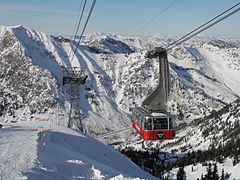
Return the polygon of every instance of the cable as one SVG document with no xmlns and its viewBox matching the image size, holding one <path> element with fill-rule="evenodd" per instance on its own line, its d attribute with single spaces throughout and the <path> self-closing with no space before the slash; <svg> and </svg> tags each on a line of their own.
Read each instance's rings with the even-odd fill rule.
<svg viewBox="0 0 240 180">
<path fill-rule="evenodd" d="M 154 16 L 140 28 L 139 29 L 136 33 L 138 33 L 143 30 L 146 26 L 153 22 L 153 21 L 164 13 L 178 1 L 179 0 L 175 0 L 171 3 L 159 13 L 158 14 Z"/>
<path fill-rule="evenodd" d="M 143 30 L 146 26 L 153 22 L 153 21 L 164 13 L 175 4 L 178 0 L 175 0 L 171 3 L 159 13 L 153 17 L 140 28 L 139 29 L 136 33 L 138 33 Z M 118 68 L 122 68 L 133 65 L 133 64 L 141 62 L 143 62 L 147 59 L 141 59 L 143 60 L 139 60 L 135 62 L 128 64 L 116 67 Z M 102 71 L 111 71 L 117 68 L 113 68 L 104 70 Z"/>
<path fill-rule="evenodd" d="M 89 13 L 86 21 L 82 31 L 77 43 L 77 44 L 75 48 L 73 56 L 70 62 L 72 61 L 74 57 L 79 45 L 83 35 L 88 23 L 93 10 L 96 3 L 96 0 L 93 0 L 93 2 L 91 6 L 90 11 Z"/>
<path fill-rule="evenodd" d="M 168 51 L 180 44 L 186 41 L 195 36 L 211 27 L 221 21 L 229 17 L 233 14 L 239 11 L 240 10 L 240 6 L 239 8 L 230 13 L 216 21 L 212 23 L 200 30 L 199 30 L 190 36 L 185 38 L 178 42 L 173 44 L 172 46 L 166 48 L 167 52 Z"/>
<path fill-rule="evenodd" d="M 221 18 L 217 20 L 216 19 L 220 17 L 221 16 L 239 5 L 240 3 L 239 3 L 228 9 L 222 13 L 215 17 L 210 20 L 192 31 L 186 35 L 179 39 L 173 43 L 169 45 L 165 48 L 168 51 L 172 49 L 172 48 L 186 41 L 200 33 L 213 26 L 223 20 L 229 17 L 240 10 L 240 7 Z M 96 0 L 93 3 L 89 14 L 83 30 L 80 37 L 77 45 L 75 49 L 74 54 L 75 56 L 75 53 L 81 40 L 83 33 L 86 27 L 91 14 L 93 9 L 96 2 Z M 146 61 L 146 59 L 141 59 L 141 60 L 128 64 L 116 67 L 119 68 L 121 68 L 120 69 L 125 67 L 130 66 L 136 63 Z M 173 5 L 178 0 L 176 0 L 170 4 L 165 10 L 165 11 Z M 113 68 L 104 70 L 102 71 L 111 71 L 117 68 Z M 205 25 L 210 24 L 208 26 Z M 212 22 L 211 24 L 208 23 Z M 215 19 L 217 21 L 214 21 Z M 205 28 L 201 29 L 203 27 Z M 205 27 L 203 26 L 207 26 Z M 187 37 L 188 36 L 190 37 Z"/>
<path fill-rule="evenodd" d="M 100 139 L 108 136 L 116 134 L 120 132 L 125 131 L 132 129 L 132 127 L 123 127 L 122 129 L 114 130 L 105 134 L 104 134 L 96 137 L 99 138 L 100 138 Z"/>
<path fill-rule="evenodd" d="M 84 12 L 86 6 L 87 0 L 85 0 L 84 3 L 82 10 L 82 12 L 80 7 L 79 12 L 78 18 L 79 16 L 77 27 L 74 35 L 73 44 L 75 42 L 77 34 L 78 34 L 79 29 L 82 19 Z M 69 55 L 69 59 L 70 58 L 72 54 L 70 53 L 73 51 L 70 51 Z M 80 16 L 80 12 L 81 10 L 81 14 Z M 82 6 L 82 3 L 81 4 Z"/>
<path fill-rule="evenodd" d="M 173 43 L 169 45 L 165 48 L 168 51 L 172 49 L 172 48 L 186 41 L 200 33 L 211 27 L 216 24 L 232 15 L 240 10 L 240 7 L 226 15 L 221 18 L 217 20 L 216 19 L 225 14 L 226 13 L 239 5 L 240 5 L 240 3 L 237 3 L 237 4 L 225 11 L 219 15 L 213 18 L 207 22 L 195 29 L 186 35 L 179 39 Z M 217 21 L 214 21 L 215 19 Z M 210 23 L 212 24 L 209 24 Z M 208 24 L 210 25 L 207 25 Z M 204 27 L 205 26 L 207 27 Z M 204 29 L 201 29 L 202 28 Z"/>
<path fill-rule="evenodd" d="M 225 11 L 219 15 L 210 20 L 197 28 L 192 31 L 186 35 L 179 39 L 173 43 L 169 45 L 165 48 L 168 52 L 169 51 L 174 47 L 186 41 L 200 33 L 213 26 L 223 20 L 227 18 L 240 10 L 240 7 L 229 13 L 221 18 L 217 20 L 216 19 L 218 18 L 227 12 L 231 10 L 239 5 L 240 5 L 240 3 L 237 4 Z M 145 59 L 144 59 L 125 65 L 124 65 L 117 67 L 118 68 L 122 68 L 133 65 L 134 64 L 143 61 L 147 60 Z M 110 68 L 112 69 L 107 69 L 104 71 L 110 71 L 116 69 L 117 68 Z M 212 22 L 211 24 L 208 23 Z M 205 25 L 209 24 L 208 26 Z M 215 19 L 217 21 L 214 21 Z M 207 27 L 204 27 L 205 26 Z M 201 29 L 202 28 L 204 29 Z"/>
<path fill-rule="evenodd" d="M 74 29 L 75 30 L 76 28 L 75 34 L 73 31 L 73 41 L 75 41 L 76 36 L 78 32 L 82 17 L 82 14 L 84 13 L 80 13 L 84 11 L 81 11 L 83 2 L 83 0 L 81 0 L 80 7 L 79 8 L 77 17 L 76 22 Z M 86 2 L 86 0 L 85 1 L 84 6 Z M 84 10 L 84 7 L 83 8 Z"/>
<path fill-rule="evenodd" d="M 206 25 L 216 19 L 224 14 L 232 9 L 238 5 L 240 4 L 238 2 L 238 4 L 230 8 L 219 15 L 210 20 L 197 28 L 192 31 L 184 36 L 173 43 L 169 45 L 168 46 L 168 47 L 171 46 L 179 41 L 183 39 L 194 32 Z"/>
</svg>

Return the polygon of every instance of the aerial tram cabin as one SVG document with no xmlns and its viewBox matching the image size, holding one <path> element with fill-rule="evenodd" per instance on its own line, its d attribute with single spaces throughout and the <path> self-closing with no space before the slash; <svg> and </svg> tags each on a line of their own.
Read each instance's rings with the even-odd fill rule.
<svg viewBox="0 0 240 180">
<path fill-rule="evenodd" d="M 133 110 L 132 117 L 132 125 L 135 130 L 141 135 L 144 140 L 166 140 L 173 139 L 175 136 L 175 131 L 173 121 L 173 119 L 170 113 L 160 113 L 162 112 L 156 113 L 152 113 L 148 111 L 142 107 L 137 107 Z"/>
<path fill-rule="evenodd" d="M 137 107 L 133 109 L 132 116 L 132 120 L 131 118 L 133 128 L 141 135 L 144 140 L 164 140 L 173 139 L 175 136 L 175 132 L 173 124 L 173 119 L 170 113 L 166 112 L 166 103 L 167 103 L 170 91 L 170 83 L 169 64 L 167 58 L 167 51 L 161 47 L 157 47 L 154 51 L 150 51 L 146 54 L 146 58 L 158 58 L 159 62 L 159 81 L 158 85 L 151 94 L 148 95 L 146 99 L 143 100 L 141 107 Z"/>
</svg>

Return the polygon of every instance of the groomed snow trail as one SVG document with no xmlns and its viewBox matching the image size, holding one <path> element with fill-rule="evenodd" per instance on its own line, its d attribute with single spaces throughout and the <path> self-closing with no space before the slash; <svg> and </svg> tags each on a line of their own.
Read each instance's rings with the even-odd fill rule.
<svg viewBox="0 0 240 180">
<path fill-rule="evenodd" d="M 36 158 L 37 158 L 37 132 L 35 127 L 33 130 L 33 126 L 28 126 L 27 123 L 21 123 L 21 125 L 12 125 L 11 127 L 7 127 L 3 129 L 0 129 L 0 179 L 3 180 L 7 179 L 8 180 L 24 179 L 24 177 L 22 173 L 27 171 L 34 167 L 34 163 Z"/>
<path fill-rule="evenodd" d="M 46 121 L 44 122 L 24 122 L 14 124 L 0 130 L 0 179 L 16 180 L 21 179 L 27 179 L 40 180 L 45 179 L 52 180 L 56 179 L 60 180 L 75 179 L 117 179 L 121 177 L 120 179 L 158 179 L 143 171 L 128 159 L 111 148 L 88 136 L 64 127 L 55 125 Z M 38 127 L 43 127 L 44 131 L 40 133 L 37 131 Z"/>
</svg>

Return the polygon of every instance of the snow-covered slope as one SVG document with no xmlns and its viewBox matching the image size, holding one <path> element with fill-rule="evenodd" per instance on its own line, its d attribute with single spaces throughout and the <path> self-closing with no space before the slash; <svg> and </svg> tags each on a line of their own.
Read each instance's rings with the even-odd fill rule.
<svg viewBox="0 0 240 180">
<path fill-rule="evenodd" d="M 32 59 L 24 54 L 23 50 L 24 50 L 18 39 L 13 35 L 12 28 L 5 28 L 1 29 L 0 40 L 0 121 L 18 121 L 27 120 L 32 118 L 39 113 L 43 113 L 52 118 L 52 113 L 57 104 L 56 99 L 57 93 L 57 82 L 50 72 L 43 67 L 34 64 Z"/>
<path fill-rule="evenodd" d="M 20 25 L 15 27 L 2 27 L 0 36 L 1 48 L 1 81 L 4 95 L 0 97 L 1 111 L 1 121 L 16 121 L 24 119 L 33 119 L 38 118 L 38 113 L 45 114 L 44 119 L 53 121 L 67 125 L 69 109 L 69 90 L 62 85 L 63 73 L 63 66 L 67 68 L 74 67 L 83 68 L 88 76 L 85 85 L 80 87 L 81 96 L 80 97 L 80 107 L 84 118 L 83 122 L 85 130 L 92 134 L 99 134 L 106 131 L 120 127 L 129 125 L 129 121 L 127 117 L 118 107 L 115 100 L 110 77 L 104 71 L 98 72 L 101 69 L 90 52 L 86 50 L 88 47 L 81 46 L 76 53 L 74 57 L 68 57 L 69 54 L 73 55 L 72 46 L 69 41 L 64 41 L 58 38 L 54 38 Z M 31 104 L 38 104 L 38 109 L 33 109 Z M 30 96 L 35 99 L 29 102 L 26 96 Z M 21 119 L 20 115 L 25 115 Z M 8 93 L 10 97 L 7 99 Z M 51 78 L 48 81 L 47 77 Z M 9 68 L 11 70 L 9 74 Z"/>
<path fill-rule="evenodd" d="M 239 171 L 240 167 L 240 163 L 234 166 L 232 164 L 232 160 L 228 158 L 227 158 L 225 162 L 223 163 L 217 163 L 218 174 L 221 179 L 222 175 L 222 171 L 226 179 L 229 179 L 234 180 L 232 179 L 237 179 L 240 177 L 240 173 Z M 193 179 L 197 179 L 197 178 L 201 179 L 202 174 L 203 176 L 207 174 L 207 170 L 208 166 L 204 166 L 201 164 L 195 164 L 194 166 L 192 165 L 186 166 L 184 169 L 187 179 L 191 180 Z M 178 171 L 179 168 L 174 168 L 170 173 L 166 174 L 166 178 L 167 176 L 169 180 L 174 180 L 176 179 L 176 175 Z M 209 162 L 214 164 L 216 162 L 211 161 Z"/>
<path fill-rule="evenodd" d="M 69 90 L 62 85 L 63 73 L 62 67 L 81 67 L 88 76 L 86 84 L 80 87 L 80 107 L 83 118 L 84 129 L 90 133 L 95 135 L 130 125 L 130 121 L 127 116 L 135 105 L 139 106 L 146 95 L 154 89 L 157 83 L 158 64 L 155 59 L 148 60 L 144 58 L 146 50 L 159 46 L 165 46 L 175 40 L 166 36 L 158 37 L 136 37 L 113 35 L 91 35 L 84 37 L 84 41 L 72 57 L 74 46 L 69 39 L 61 37 L 53 37 L 22 26 L 2 27 L 0 31 L 2 73 L 1 80 L 4 97 L 0 102 L 1 106 L 0 121 L 6 121 L 36 118 L 38 113 L 46 114 L 45 119 L 63 123 L 67 126 L 69 107 Z M 172 83 L 171 97 L 167 109 L 177 116 L 177 122 L 188 122 L 209 114 L 213 110 L 217 110 L 239 97 L 240 72 L 239 57 L 239 38 L 221 37 L 217 38 L 204 36 L 196 38 L 187 43 L 172 50 L 169 55 L 170 68 Z M 9 64 L 8 62 L 15 62 L 14 57 L 21 57 L 22 67 L 17 71 L 13 69 L 14 63 Z M 33 94 L 32 87 L 22 83 L 30 84 L 34 82 L 34 86 L 40 86 Z M 32 99 L 26 98 L 26 94 L 32 94 Z M 42 105 L 36 109 L 36 106 L 41 101 Z M 40 94 L 39 98 L 34 99 L 36 94 Z M 25 79 L 18 79 L 24 75 Z M 14 70 L 9 72 L 9 67 Z M 20 115 L 25 117 L 19 119 Z M 17 83 L 11 80 L 16 79 Z M 21 88 L 17 90 L 16 86 Z"/>
<path fill-rule="evenodd" d="M 102 144 L 94 139 L 84 134 L 81 134 L 68 128 L 62 126 L 58 126 L 52 123 L 43 121 L 41 122 L 25 122 L 13 124 L 0 129 L 0 178 L 9 180 L 26 179 L 42 180 L 43 179 L 53 180 L 68 179 L 129 179 L 155 179 L 154 177 L 142 170 L 131 162 L 130 160 L 114 150 L 112 148 Z M 43 132 L 38 132 L 38 128 L 44 128 Z"/>
<path fill-rule="evenodd" d="M 169 110 L 176 114 L 178 119 L 183 119 L 187 122 L 198 117 L 202 117 L 210 113 L 213 109 L 217 110 L 239 97 L 239 78 L 240 73 L 239 66 L 239 49 L 238 42 L 240 38 L 236 37 L 235 42 L 231 39 L 220 37 L 220 41 L 217 37 L 198 37 L 188 43 L 173 49 L 168 56 L 170 64 L 172 81 L 172 89 L 171 98 L 169 104 Z M 174 39 L 166 37 L 133 37 L 114 35 L 107 35 L 111 37 L 123 42 L 137 52 L 129 54 L 121 55 L 113 53 L 111 54 L 95 54 L 95 59 L 106 72 L 111 77 L 114 91 L 116 94 L 116 100 L 118 104 L 123 110 L 127 112 L 136 105 L 140 105 L 144 97 L 155 88 L 158 80 L 157 77 L 158 66 L 156 60 L 146 60 L 144 57 L 146 50 L 152 49 L 157 46 L 165 47 L 169 43 L 173 42 Z M 92 35 L 84 39 L 85 44 L 92 44 L 96 43 L 96 38 L 98 42 L 108 39 L 104 35 Z"/>
<path fill-rule="evenodd" d="M 238 100 L 218 111 L 214 111 L 208 116 L 196 120 L 184 128 L 180 129 L 178 134 L 178 138 L 174 141 L 169 144 L 169 146 L 164 143 L 164 150 L 171 150 L 171 148 L 180 149 L 185 149 L 185 151 L 190 151 L 192 148 L 194 151 L 201 150 L 208 150 L 213 146 L 216 148 L 224 145 L 229 142 L 238 140 L 240 137 L 240 119 L 239 121 L 240 113 L 240 101 Z M 178 146 L 174 146 L 175 143 Z M 191 149 L 187 148 L 191 146 Z"/>
<path fill-rule="evenodd" d="M 195 163 L 197 162 L 201 162 L 206 164 L 207 160 L 210 161 L 217 162 L 220 175 L 223 168 L 225 172 L 228 172 L 230 179 L 236 179 L 240 177 L 240 173 L 238 170 L 240 166 L 240 158 L 239 160 L 240 152 L 240 119 L 239 121 L 240 113 L 240 101 L 238 100 L 218 111 L 213 111 L 210 116 L 208 116 L 202 119 L 199 119 L 192 123 L 188 126 L 180 130 L 179 129 L 178 138 L 169 144 L 168 143 L 164 143 L 159 147 L 165 151 L 175 151 L 176 154 L 181 154 L 187 157 L 189 156 L 186 154 L 191 154 L 192 160 L 188 162 L 186 168 L 186 172 L 188 177 L 192 177 L 195 175 L 200 178 L 201 174 L 206 174 L 206 167 Z M 172 172 L 176 175 L 176 168 Z M 194 170 L 192 173 L 192 166 Z"/>
<path fill-rule="evenodd" d="M 226 178 L 234 179 L 240 177 L 239 171 L 237 171 L 240 165 L 240 100 L 238 99 L 218 111 L 214 111 L 208 116 L 197 119 L 191 123 L 181 127 L 177 130 L 177 134 L 176 138 L 170 141 L 151 141 L 145 142 L 144 148 L 137 138 L 135 138 L 119 147 L 123 152 L 124 154 L 129 154 L 128 156 L 138 164 L 141 165 L 142 161 L 146 164 L 145 169 L 150 173 L 149 167 L 157 167 L 160 162 L 164 162 L 160 169 L 164 176 L 170 179 L 175 179 L 179 167 L 185 166 L 186 176 L 190 179 L 193 177 L 200 178 L 202 174 L 206 174 L 206 169 L 209 162 L 217 164 L 219 175 L 221 175 L 222 168 L 226 174 L 227 172 Z M 138 152 L 149 152 L 154 155 L 145 156 Z M 148 166 L 151 161 L 154 165 Z M 136 156 L 139 159 L 136 161 Z M 125 153 L 129 151 L 131 153 Z M 134 156 L 131 154 L 137 154 Z"/>
</svg>

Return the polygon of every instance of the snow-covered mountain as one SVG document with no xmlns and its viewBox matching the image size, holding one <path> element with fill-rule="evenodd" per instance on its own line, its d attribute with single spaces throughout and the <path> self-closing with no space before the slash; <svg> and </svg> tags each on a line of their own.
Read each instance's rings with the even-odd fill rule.
<svg viewBox="0 0 240 180">
<path fill-rule="evenodd" d="M 1 121 L 17 121 L 40 118 L 39 114 L 43 115 L 46 120 L 53 121 L 67 125 L 69 108 L 69 90 L 62 85 L 63 73 L 63 66 L 68 67 L 79 67 L 83 68 L 88 76 L 87 82 L 81 88 L 80 106 L 82 113 L 85 118 L 83 123 L 86 131 L 94 134 L 98 134 L 111 129 L 115 129 L 119 126 L 124 126 L 129 125 L 129 121 L 127 117 L 118 107 L 115 101 L 110 78 L 105 72 L 98 73 L 99 67 L 91 53 L 87 51 L 88 47 L 81 46 L 72 60 L 67 56 L 73 49 L 72 44 L 46 35 L 22 26 L 15 27 L 1 27 L 1 69 L 1 82 L 2 94 L 0 102 L 1 106 Z"/>
<path fill-rule="evenodd" d="M 24 49 L 15 35 L 13 35 L 13 31 L 17 31 L 17 29 L 6 28 L 2 28 L 0 32 L 1 32 L 0 43 L 0 70 L 0 77 L 1 81 L 0 90 L 1 95 L 0 97 L 1 121 L 19 121 L 28 120 L 32 118 L 35 114 L 42 113 L 49 113 L 55 108 L 57 103 L 55 98 L 57 90 L 57 81 L 48 70 L 41 66 L 34 64 L 34 60 L 29 56 L 25 54 Z M 34 51 L 30 53 L 28 49 L 28 54 L 34 53 Z M 48 51 L 45 50 L 46 55 Z M 26 34 L 22 34 L 23 37 Z"/>
<path fill-rule="evenodd" d="M 172 82 L 172 89 L 171 98 L 169 104 L 169 110 L 176 114 L 178 119 L 183 119 L 189 122 L 197 117 L 202 117 L 210 113 L 213 109 L 217 110 L 239 97 L 239 77 L 240 73 L 239 68 L 239 37 L 234 42 L 229 36 L 229 41 L 223 38 L 223 40 L 211 37 L 209 38 L 205 37 L 194 39 L 188 43 L 174 49 L 170 52 L 168 57 L 170 63 Z M 157 46 L 165 46 L 174 40 L 167 37 L 132 37 L 113 35 L 111 37 L 128 45 L 135 53 L 128 53 L 123 56 L 114 53 L 114 47 L 111 54 L 101 54 L 95 55 L 97 59 L 102 58 L 100 62 L 101 66 L 111 77 L 117 102 L 124 111 L 127 111 L 136 105 L 140 105 L 144 97 L 154 88 L 157 83 L 157 74 L 158 68 L 156 60 L 146 60 L 144 57 L 146 50 L 152 49 Z M 108 39 L 103 35 L 93 35 L 84 39 L 84 44 L 96 44 L 96 40 L 100 45 L 103 39 Z M 102 51 L 110 47 L 106 47 L 102 43 Z"/>
<path fill-rule="evenodd" d="M 157 83 L 158 63 L 156 59 L 145 59 L 145 52 L 157 46 L 165 47 L 177 38 L 164 36 L 154 37 L 129 36 L 96 34 L 86 36 L 73 57 L 74 43 L 68 38 L 49 36 L 20 25 L 15 27 L 0 27 L 0 122 L 11 123 L 9 122 L 24 121 L 45 120 L 67 126 L 69 109 L 69 89 L 63 85 L 63 69 L 74 67 L 82 68 L 88 76 L 85 84 L 80 86 L 80 108 L 83 119 L 83 125 L 86 132 L 95 136 L 130 125 L 129 115 L 135 106 L 139 106 L 146 95 L 153 90 Z M 232 140 L 231 132 L 227 137 L 222 135 L 230 130 L 238 120 L 238 115 L 239 108 L 238 101 L 232 104 L 240 96 L 240 37 L 228 37 L 198 36 L 190 41 L 173 49 L 168 55 L 172 83 L 171 96 L 167 107 L 176 117 L 176 123 L 181 124 L 175 140 L 168 142 L 148 143 L 149 147 L 160 148 L 166 152 L 181 152 L 180 157 L 191 150 L 201 150 L 208 151 L 214 139 L 221 139 L 222 144 Z M 129 140 L 121 147 L 124 148 L 129 146 L 141 149 L 141 145 L 130 132 L 120 133 L 107 138 L 105 143 L 110 143 Z M 214 113 L 223 111 L 223 107 L 225 112 L 215 117 Z M 231 118 L 236 119 L 230 123 L 228 123 Z M 222 125 L 227 121 L 227 126 Z"/>
<path fill-rule="evenodd" d="M 127 126 L 131 123 L 126 113 L 131 113 L 131 109 L 136 105 L 140 105 L 144 97 L 153 90 L 158 81 L 157 76 L 157 59 L 146 60 L 144 57 L 146 50 L 159 46 L 165 46 L 173 41 L 173 38 L 165 37 L 134 37 L 114 35 L 91 35 L 84 37 L 83 43 L 78 49 L 74 57 L 72 57 L 74 46 L 69 39 L 53 37 L 19 25 L 15 27 L 1 27 L 0 33 L 1 81 L 1 91 L 4 95 L 0 97 L 1 111 L 0 121 L 17 121 L 23 119 L 37 118 L 39 113 L 46 114 L 45 118 L 54 121 L 61 119 L 66 126 L 68 120 L 67 114 L 69 110 L 69 95 L 66 87 L 62 86 L 63 72 L 63 67 L 81 67 L 88 76 L 86 84 L 81 87 L 80 108 L 84 118 L 83 123 L 87 131 L 92 134 L 97 134 Z M 213 109 L 217 110 L 239 97 L 239 77 L 240 73 L 239 60 L 239 38 L 235 38 L 234 42 L 232 38 L 208 38 L 204 36 L 193 40 L 172 50 L 169 54 L 169 58 L 172 83 L 172 92 L 168 107 L 169 111 L 176 115 L 178 121 L 189 122 L 194 119 L 208 115 Z"/>
</svg>

